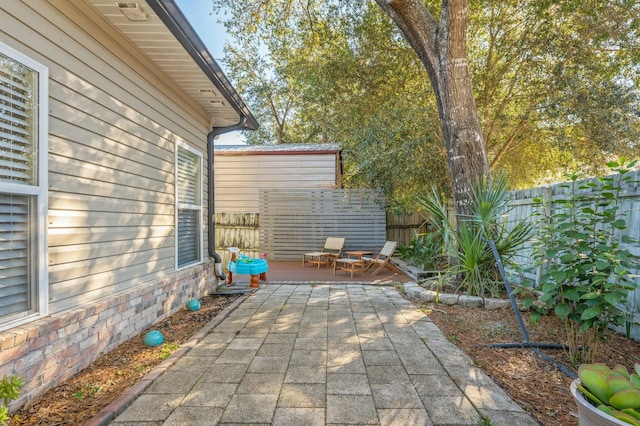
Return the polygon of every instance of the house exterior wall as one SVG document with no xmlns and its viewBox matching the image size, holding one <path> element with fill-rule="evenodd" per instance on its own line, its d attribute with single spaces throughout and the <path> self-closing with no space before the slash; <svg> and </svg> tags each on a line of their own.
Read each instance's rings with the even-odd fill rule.
<svg viewBox="0 0 640 426">
<path fill-rule="evenodd" d="M 9 408 L 11 413 L 51 388 L 62 383 L 88 366 L 101 355 L 115 349 L 118 345 L 142 332 L 151 325 L 183 307 L 195 295 L 205 294 L 217 285 L 212 262 L 187 269 L 158 280 L 154 280 L 126 291 L 52 315 L 0 333 L 0 376 L 20 376 L 26 385 L 20 389 L 20 398 L 10 403 Z"/>
<path fill-rule="evenodd" d="M 206 138 L 209 120 L 196 104 L 164 78 L 162 72 L 147 61 L 118 33 L 112 30 L 90 5 L 82 1 L 43 1 L 11 1 L 0 4 L 0 41 L 41 63 L 49 69 L 48 253 L 49 299 L 47 317 L 0 333 L 0 376 L 20 375 L 26 384 L 21 393 L 21 399 L 11 406 L 21 405 L 84 368 L 102 352 L 107 351 L 178 309 L 192 297 L 200 297 L 217 286 L 212 264 L 208 261 L 205 230 L 202 246 L 204 263 L 176 271 L 175 206 L 175 152 L 177 143 L 183 143 L 203 153 L 206 167 Z M 202 186 L 207 186 L 205 167 Z M 203 204 L 207 205 L 205 190 Z"/>
</svg>

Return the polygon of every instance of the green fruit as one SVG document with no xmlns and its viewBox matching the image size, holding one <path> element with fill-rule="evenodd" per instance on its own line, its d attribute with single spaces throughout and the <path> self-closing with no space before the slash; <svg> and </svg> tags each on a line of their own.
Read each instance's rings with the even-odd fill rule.
<svg viewBox="0 0 640 426">
<path fill-rule="evenodd" d="M 611 390 L 607 382 L 607 377 L 595 370 L 586 368 L 579 370 L 579 377 L 582 384 L 586 388 L 601 401 L 607 405 L 609 402 L 609 398 L 611 395 Z"/>
<path fill-rule="evenodd" d="M 620 391 L 630 389 L 636 389 L 627 378 L 612 375 L 607 382 L 610 388 L 612 395 Z"/>
<path fill-rule="evenodd" d="M 618 364 L 614 366 L 615 367 L 611 370 L 611 374 L 627 378 L 629 378 L 629 373 L 625 366 L 621 365 L 622 364 Z"/>
<path fill-rule="evenodd" d="M 626 390 L 622 390 L 610 396 L 609 402 L 612 406 L 620 410 L 627 408 L 640 408 L 640 390 L 634 389 L 630 389 Z"/>
<path fill-rule="evenodd" d="M 634 367 L 635 371 L 638 376 L 640 376 L 640 364 L 636 363 L 635 362 Z"/>
</svg>

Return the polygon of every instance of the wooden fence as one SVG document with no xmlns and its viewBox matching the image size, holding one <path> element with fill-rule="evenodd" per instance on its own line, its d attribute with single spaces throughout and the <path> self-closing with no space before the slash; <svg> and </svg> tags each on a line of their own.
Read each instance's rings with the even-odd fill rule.
<svg viewBox="0 0 640 426">
<path fill-rule="evenodd" d="M 408 243 L 412 238 L 418 234 L 427 232 L 428 226 L 424 218 L 420 213 L 406 214 L 395 214 L 387 211 L 386 216 L 386 230 L 387 240 L 392 241 L 396 241 L 402 244 Z"/>
<path fill-rule="evenodd" d="M 255 213 L 214 213 L 215 229 L 215 247 L 222 260 L 222 265 L 226 268 L 230 259 L 231 255 L 227 248 L 232 247 L 237 247 L 241 249 L 242 253 L 250 257 L 259 257 L 260 253 L 259 238 L 259 214 Z"/>
<path fill-rule="evenodd" d="M 547 208 L 546 215 L 551 216 L 555 215 L 562 206 L 555 201 L 569 198 L 570 189 L 558 184 L 556 185 L 511 192 L 511 208 L 506 219 L 511 226 L 518 222 L 532 220 L 532 214 L 536 208 L 534 198 L 544 199 L 544 204 Z M 618 236 L 627 235 L 636 240 L 640 240 L 640 184 L 635 183 L 623 186 L 623 191 L 618 199 L 619 214 L 623 214 L 626 221 L 627 229 L 617 231 Z M 533 250 L 531 244 L 520 251 L 517 261 L 521 268 L 530 270 L 526 277 L 536 284 L 540 274 L 534 267 L 531 254 Z M 635 322 L 640 323 L 640 289 L 629 293 L 627 306 L 635 316 Z M 640 248 L 637 244 L 626 244 L 622 243 L 621 246 L 633 254 L 640 261 Z M 636 340 L 640 340 L 640 325 L 633 325 L 632 330 L 632 337 Z M 640 288 L 640 264 L 637 269 L 629 272 L 636 275 L 635 281 Z M 640 180 L 640 171 L 633 173 L 634 180 Z M 586 190 L 580 190 L 579 194 L 592 195 Z M 585 180 L 578 183 L 586 183 Z"/>
<path fill-rule="evenodd" d="M 261 191 L 259 213 L 215 213 L 216 250 L 222 259 L 222 264 L 226 266 L 230 257 L 227 247 L 238 247 L 245 256 L 257 257 L 262 253 L 267 253 L 269 259 L 275 261 L 299 260 L 303 252 L 320 250 L 328 236 L 342 237 L 346 238 L 344 250 L 380 250 L 386 241 L 385 214 L 381 207 L 382 199 L 379 194 L 366 190 L 320 189 L 274 189 Z"/>
<path fill-rule="evenodd" d="M 260 206 L 260 249 L 269 253 L 269 258 L 275 260 L 299 260 L 303 252 L 320 250 L 329 236 L 346 238 L 344 251 L 355 250 L 378 250 L 383 246 L 386 239 L 385 230 L 385 213 L 381 207 L 381 198 L 379 194 L 366 190 L 324 189 L 275 189 L 262 191 Z"/>
<path fill-rule="evenodd" d="M 532 215 L 536 208 L 533 199 L 538 198 L 543 199 L 547 210 L 544 215 L 551 216 L 556 215 L 561 207 L 556 201 L 569 198 L 570 189 L 560 184 L 555 185 L 511 192 L 511 208 L 506 217 L 508 225 L 514 225 L 518 222 L 532 220 Z M 625 186 L 618 200 L 619 214 L 623 215 L 627 225 L 626 229 L 617 231 L 618 236 L 627 235 L 636 240 L 640 240 L 640 186 L 637 182 Z M 520 252 L 518 259 L 519 264 L 525 268 L 533 266 L 531 254 L 533 249 L 530 245 Z M 640 259 L 640 248 L 637 244 L 625 245 L 623 242 L 622 246 Z M 640 171 L 634 173 L 635 180 L 640 180 Z M 589 191 L 583 190 L 578 193 L 589 195 Z"/>
</svg>

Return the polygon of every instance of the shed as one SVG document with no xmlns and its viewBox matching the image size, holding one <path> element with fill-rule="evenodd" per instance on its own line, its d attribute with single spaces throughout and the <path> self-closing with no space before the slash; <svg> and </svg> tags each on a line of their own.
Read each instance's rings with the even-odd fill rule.
<svg viewBox="0 0 640 426">
<path fill-rule="evenodd" d="M 215 289 L 220 268 L 219 259 L 204 235 L 210 235 L 209 164 L 214 137 L 228 131 L 257 129 L 255 119 L 173 0 L 122 2 L 93 0 L 7 1 L 0 3 L 0 238 L 0 368 L 3 375 L 22 377 L 25 383 L 20 399 L 12 404 L 12 410 L 80 371 L 96 358 L 183 306 L 190 298 L 199 297 Z"/>
<path fill-rule="evenodd" d="M 230 255 L 223 249 L 227 247 L 238 247 L 245 254 L 254 258 L 265 252 L 271 260 L 297 260 L 302 252 L 321 248 L 327 236 L 339 236 L 347 238 L 346 248 L 355 250 L 382 246 L 385 240 L 385 212 L 381 209 L 380 196 L 370 191 L 342 189 L 342 164 L 340 146 L 335 143 L 322 144 L 295 144 L 248 146 L 216 146 L 214 163 L 216 244 L 225 265 Z"/>
<path fill-rule="evenodd" d="M 342 188 L 342 165 L 339 145 L 334 143 L 321 144 L 244 145 L 231 145 L 215 146 L 215 165 L 214 169 L 215 185 L 215 214 L 254 214 L 259 212 L 259 197 L 261 190 L 284 188 Z"/>
</svg>

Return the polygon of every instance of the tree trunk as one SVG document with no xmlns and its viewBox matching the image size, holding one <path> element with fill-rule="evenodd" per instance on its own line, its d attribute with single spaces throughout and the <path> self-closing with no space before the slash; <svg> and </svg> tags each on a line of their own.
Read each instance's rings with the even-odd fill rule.
<svg viewBox="0 0 640 426">
<path fill-rule="evenodd" d="M 436 22 L 420 0 L 375 0 L 378 4 L 397 24 L 405 38 L 417 53 L 427 72 L 436 96 L 441 126 L 444 138 L 453 197 L 456 213 L 461 214 L 468 213 L 469 200 L 476 188 L 479 179 L 490 176 L 485 146 L 472 89 L 472 84 L 468 66 L 466 50 L 467 0 L 443 0 L 440 22 Z"/>
</svg>

